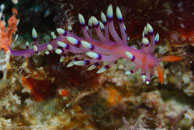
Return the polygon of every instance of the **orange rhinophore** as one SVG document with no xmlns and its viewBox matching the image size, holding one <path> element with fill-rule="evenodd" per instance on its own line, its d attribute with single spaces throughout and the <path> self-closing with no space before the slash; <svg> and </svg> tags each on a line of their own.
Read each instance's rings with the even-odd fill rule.
<svg viewBox="0 0 194 130">
<path fill-rule="evenodd" d="M 8 23 L 8 27 L 6 27 L 6 24 L 4 20 L 0 20 L 0 49 L 4 49 L 5 53 L 6 52 L 9 50 L 9 46 L 10 47 L 13 40 L 12 35 L 13 37 L 13 34 L 17 31 L 17 27 L 18 19 L 16 18 L 17 12 L 18 14 L 17 9 L 14 8 L 12 9 L 13 15 L 9 18 Z"/>
<path fill-rule="evenodd" d="M 175 56 L 163 56 L 165 57 L 161 57 L 160 60 L 160 61 L 167 62 L 175 62 L 183 59 L 183 57 Z"/>
<path fill-rule="evenodd" d="M 183 57 L 175 56 L 166 56 L 159 58 L 160 61 L 165 62 L 175 62 L 183 59 Z M 159 64 L 157 67 L 158 72 L 158 76 L 160 80 L 161 84 L 163 84 L 164 78 L 164 73 L 162 68 Z"/>
</svg>

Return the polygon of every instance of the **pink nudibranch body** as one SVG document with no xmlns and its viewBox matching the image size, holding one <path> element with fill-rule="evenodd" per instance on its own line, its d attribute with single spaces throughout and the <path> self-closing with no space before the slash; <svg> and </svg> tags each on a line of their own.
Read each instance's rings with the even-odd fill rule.
<svg viewBox="0 0 194 130">
<path fill-rule="evenodd" d="M 53 40 L 47 43 L 43 44 L 38 44 L 37 38 L 37 34 L 35 29 L 33 29 L 32 34 L 34 40 L 34 44 L 33 48 L 29 48 L 29 43 L 25 45 L 27 49 L 22 51 L 11 50 L 11 54 L 14 56 L 23 56 L 28 57 L 32 55 L 41 51 L 45 51 L 45 54 L 50 54 L 53 50 L 57 54 L 61 55 L 60 62 L 64 60 L 66 54 L 70 52 L 75 54 L 78 56 L 66 66 L 70 67 L 74 65 L 83 66 L 89 66 L 87 70 L 92 70 L 96 68 L 101 63 L 107 63 L 103 67 L 98 70 L 97 73 L 101 73 L 105 71 L 115 64 L 116 64 L 119 59 L 122 58 L 129 60 L 135 64 L 135 68 L 125 73 L 129 75 L 133 73 L 140 69 L 143 80 L 149 85 L 152 75 L 153 76 L 155 67 L 157 67 L 158 73 L 159 78 L 161 83 L 163 83 L 163 72 L 162 68 L 159 63 L 163 61 L 174 62 L 182 59 L 181 57 L 175 56 L 167 56 L 158 59 L 153 53 L 159 40 L 159 35 L 157 32 L 156 36 L 151 25 L 148 23 L 144 28 L 142 36 L 142 45 L 141 49 L 136 49 L 132 47 L 128 46 L 128 37 L 126 33 L 126 28 L 124 24 L 122 15 L 118 6 L 116 9 L 116 13 L 119 25 L 121 35 L 118 34 L 114 26 L 113 19 L 113 12 L 112 5 L 110 5 L 107 10 L 107 15 L 101 13 L 102 22 L 97 20 L 93 15 L 88 22 L 88 27 L 82 14 L 78 14 L 79 22 L 80 22 L 84 37 L 82 38 L 75 35 L 72 31 L 73 30 L 67 31 L 61 28 L 57 28 L 58 35 L 57 37 L 53 31 L 51 34 Z M 97 40 L 92 37 L 94 29 L 99 39 Z M 112 37 L 112 41 L 110 37 Z"/>
</svg>

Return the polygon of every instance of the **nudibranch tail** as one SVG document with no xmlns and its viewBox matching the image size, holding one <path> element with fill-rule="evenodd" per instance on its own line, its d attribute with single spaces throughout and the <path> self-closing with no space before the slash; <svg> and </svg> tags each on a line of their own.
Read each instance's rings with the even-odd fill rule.
<svg viewBox="0 0 194 130">
<path fill-rule="evenodd" d="M 181 57 L 173 56 L 168 56 L 160 58 L 156 58 L 153 53 L 159 41 L 159 35 L 157 32 L 156 35 L 153 28 L 148 22 L 144 29 L 142 35 L 142 41 L 141 39 L 142 46 L 140 49 L 136 49 L 127 45 L 130 38 L 127 35 L 123 17 L 120 8 L 116 6 L 116 14 L 119 26 L 120 34 L 117 31 L 114 25 L 113 18 L 113 6 L 109 5 L 106 15 L 102 11 L 101 16 L 101 21 L 94 16 L 90 17 L 87 25 L 86 21 L 81 13 L 78 14 L 78 17 L 84 37 L 80 37 L 76 35 L 72 31 L 67 31 L 61 28 L 56 29 L 58 36 L 53 32 L 51 33 L 52 41 L 43 44 L 39 44 L 37 38 L 38 36 L 36 31 L 33 27 L 32 33 L 33 41 L 34 43 L 32 47 L 27 41 L 26 46 L 26 50 L 18 51 L 11 49 L 11 54 L 14 56 L 22 56 L 29 57 L 44 50 L 46 56 L 53 52 L 61 56 L 60 61 L 62 63 L 68 53 L 72 53 L 76 54 L 75 58 L 71 62 L 67 64 L 67 67 L 71 67 L 75 65 L 80 66 L 88 66 L 88 71 L 98 68 L 99 64 L 105 63 L 105 65 L 98 70 L 97 73 L 101 73 L 106 71 L 112 66 L 116 64 L 119 59 L 122 58 L 126 59 L 135 64 L 135 68 L 126 72 L 127 75 L 134 73 L 140 69 L 142 78 L 148 85 L 154 73 L 154 67 L 157 67 L 159 79 L 162 84 L 164 80 L 163 73 L 163 69 L 158 65 L 162 61 L 167 61 L 172 62 L 177 61 L 182 59 Z M 94 40 L 93 33 L 94 31 L 98 38 Z"/>
<path fill-rule="evenodd" d="M 162 68 L 159 64 L 157 67 L 157 68 L 159 80 L 160 80 L 161 84 L 163 84 L 164 80 L 164 73 Z"/>
</svg>

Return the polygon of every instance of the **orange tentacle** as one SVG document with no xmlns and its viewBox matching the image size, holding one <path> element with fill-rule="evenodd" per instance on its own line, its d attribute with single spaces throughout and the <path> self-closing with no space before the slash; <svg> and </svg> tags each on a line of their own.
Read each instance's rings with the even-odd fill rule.
<svg viewBox="0 0 194 130">
<path fill-rule="evenodd" d="M 183 57 L 175 56 L 165 56 L 161 58 L 160 57 L 160 61 L 167 62 L 175 62 L 183 59 Z"/>
<path fill-rule="evenodd" d="M 160 80 L 161 84 L 163 84 L 164 78 L 164 74 L 163 70 L 161 66 L 157 66 L 158 76 Z"/>
</svg>

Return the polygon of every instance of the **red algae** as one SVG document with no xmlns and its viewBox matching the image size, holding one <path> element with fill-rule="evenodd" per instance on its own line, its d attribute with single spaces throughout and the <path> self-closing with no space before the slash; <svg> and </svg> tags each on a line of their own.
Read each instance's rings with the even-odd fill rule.
<svg viewBox="0 0 194 130">
<path fill-rule="evenodd" d="M 58 25 L 62 27 L 65 26 L 65 22 L 68 18 L 64 15 L 64 10 L 70 9 L 68 5 L 74 5 L 71 7 L 75 8 L 70 11 L 71 15 L 75 16 L 80 12 L 86 15 L 86 19 L 95 14 L 100 14 L 100 11 L 104 11 L 104 9 L 108 4 L 112 3 L 114 7 L 118 5 L 121 9 L 123 13 L 124 20 L 127 28 L 127 32 L 129 36 L 133 39 L 139 37 L 142 33 L 142 29 L 147 22 L 149 22 L 161 35 L 161 40 L 165 39 L 169 40 L 171 39 L 171 35 L 175 33 L 182 34 L 179 36 L 185 35 L 189 35 L 190 37 L 193 30 L 194 30 L 194 26 L 193 1 L 191 0 L 178 1 L 174 0 L 155 0 L 157 1 L 151 0 L 129 0 L 131 1 L 126 0 L 110 2 L 111 1 L 103 1 L 103 5 L 101 2 L 95 1 L 88 1 L 80 0 L 79 2 L 75 0 L 50 0 L 52 1 L 59 5 L 64 5 L 64 6 L 59 13 L 57 17 L 56 15 L 55 21 Z M 79 30 L 79 25 L 75 24 L 74 27 L 77 34 Z M 88 6 L 89 5 L 94 8 L 84 8 Z"/>
<path fill-rule="evenodd" d="M 30 89 L 33 96 L 36 101 L 43 101 L 43 100 L 53 96 L 55 95 L 56 86 L 55 88 L 54 84 L 50 83 L 52 82 L 48 80 L 42 80 L 34 79 L 33 77 L 29 77 L 27 78 L 23 76 L 22 79 L 23 84 L 29 88 Z"/>
<path fill-rule="evenodd" d="M 126 21 L 130 21 L 128 23 L 128 29 L 129 36 L 135 37 L 139 35 L 141 35 L 140 28 L 144 28 L 142 26 L 148 22 L 161 34 L 161 39 L 165 39 L 170 40 L 172 34 L 177 33 L 181 35 L 189 35 L 189 38 L 192 34 L 193 29 L 194 31 L 194 24 L 193 26 L 194 21 L 193 6 L 193 2 L 189 0 L 181 1 L 168 0 L 160 1 L 142 1 L 144 0 L 136 1 L 133 0 L 127 3 L 126 12 L 127 18 L 126 16 Z M 123 5 L 125 5 L 123 1 Z M 124 6 L 122 7 L 125 8 Z"/>
<path fill-rule="evenodd" d="M 58 90 L 60 95 L 65 97 L 66 96 L 70 95 L 69 94 L 69 91 L 66 89 L 60 89 Z"/>
<path fill-rule="evenodd" d="M 6 52 L 8 51 L 10 46 L 11 46 L 13 39 L 14 38 L 12 38 L 14 34 L 17 30 L 17 25 L 18 19 L 16 18 L 18 11 L 17 13 L 17 9 L 13 8 L 12 10 L 13 14 L 9 19 L 8 22 L 8 26 L 7 28 L 4 20 L 0 20 L 0 49 L 4 49 L 5 53 Z"/>
<path fill-rule="evenodd" d="M 60 89 L 69 89 L 76 88 L 82 90 L 88 90 L 92 89 L 98 85 L 99 83 L 98 84 L 99 75 L 96 75 L 95 71 L 86 71 L 85 67 L 80 68 L 75 66 L 76 67 L 67 68 L 65 67 L 68 62 L 69 62 L 70 58 L 71 57 L 67 56 L 63 64 L 59 63 L 59 57 L 56 58 L 56 55 L 49 55 L 47 56 L 47 60 L 45 63 L 46 66 L 44 66 L 45 70 L 48 74 L 48 77 L 54 77 L 55 81 L 55 85 L 63 87 Z M 33 70 L 33 65 L 32 68 Z"/>
</svg>

